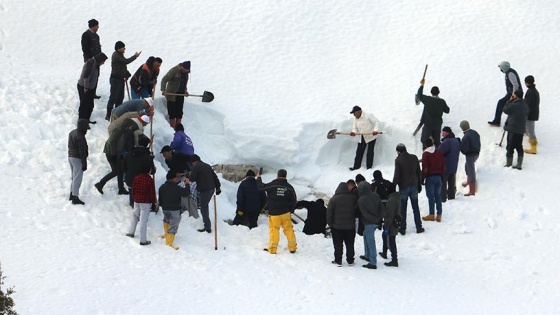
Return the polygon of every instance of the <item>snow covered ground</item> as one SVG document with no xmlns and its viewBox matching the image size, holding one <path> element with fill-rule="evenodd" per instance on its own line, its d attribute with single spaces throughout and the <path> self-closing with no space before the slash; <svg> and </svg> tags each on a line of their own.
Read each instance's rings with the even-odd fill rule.
<svg viewBox="0 0 560 315">
<path fill-rule="evenodd" d="M 553 179 L 558 178 L 559 145 L 554 132 L 555 116 L 559 115 L 556 67 L 560 45 L 560 4 L 556 1 L 402 1 L 273 1 L 269 0 L 190 2 L 136 0 L 133 5 L 107 0 L 79 3 L 70 0 L 24 1 L 0 0 L 0 259 L 8 287 L 15 286 L 16 310 L 22 314 L 156 314 L 170 311 L 181 314 L 332 314 L 336 313 L 547 314 L 557 313 L 560 290 L 558 269 L 560 224 Z M 126 42 L 127 56 L 142 49 L 142 56 L 128 67 L 132 72 L 151 55 L 163 58 L 162 73 L 185 59 L 193 62 L 189 92 L 212 91 L 217 97 L 210 105 L 191 97 L 186 104 L 185 126 L 203 160 L 213 164 L 230 163 L 264 165 L 268 182 L 280 166 L 286 168 L 300 199 L 314 199 L 313 193 L 332 196 L 338 183 L 361 173 L 370 181 L 373 173 L 365 170 L 349 172 L 356 144 L 348 138 L 326 139 L 328 129 L 350 130 L 350 109 L 357 104 L 380 119 L 385 133 L 378 141 L 374 166 L 391 180 L 397 142 L 420 154 L 419 139 L 411 136 L 422 111 L 412 103 L 425 64 L 429 64 L 426 86 L 438 85 L 452 112 L 443 119 L 460 136 L 459 122 L 466 118 L 482 136 L 483 151 L 477 164 L 480 187 L 476 197 L 462 197 L 444 204 L 444 222 L 424 224 L 427 232 L 397 237 L 400 268 L 379 267 L 375 272 L 359 266 L 333 268 L 331 239 L 301 234 L 303 223 L 295 226 L 299 252 L 290 256 L 282 234 L 278 256 L 262 252 L 268 241 L 267 219 L 261 216 L 258 228 L 232 227 L 221 221 L 233 217 L 237 184 L 223 181 L 223 192 L 218 198 L 218 251 L 211 235 L 196 232 L 202 223 L 184 217 L 175 241 L 182 249 L 173 252 L 157 237 L 161 232 L 162 213 L 150 217 L 148 235 L 153 245 L 143 247 L 124 235 L 131 211 L 125 197 L 116 195 L 116 184 L 109 181 L 102 196 L 92 187 L 109 169 L 101 149 L 107 136 L 104 114 L 109 92 L 110 64 L 103 65 L 93 118 L 99 121 L 87 135 L 91 151 L 80 195 L 86 206 L 72 206 L 67 199 L 70 184 L 67 157 L 67 135 L 75 126 L 78 98 L 75 87 L 82 64 L 80 37 L 92 17 L 100 21 L 99 33 L 104 52 L 111 55 L 116 40 Z M 502 131 L 486 126 L 504 89 L 503 76 L 496 66 L 507 59 L 522 77 L 533 74 L 541 96 L 541 118 L 537 125 L 539 155 L 526 157 L 523 171 L 504 169 L 505 150 L 495 145 Z M 163 100 L 158 94 L 154 126 L 156 151 L 171 141 L 172 131 L 164 121 Z M 157 186 L 163 182 L 165 172 L 158 154 Z M 424 215 L 428 208 L 423 192 L 419 204 Z M 364 243 L 357 237 L 356 252 L 361 255 Z M 466 178 L 461 166 L 457 181 Z"/>
</svg>

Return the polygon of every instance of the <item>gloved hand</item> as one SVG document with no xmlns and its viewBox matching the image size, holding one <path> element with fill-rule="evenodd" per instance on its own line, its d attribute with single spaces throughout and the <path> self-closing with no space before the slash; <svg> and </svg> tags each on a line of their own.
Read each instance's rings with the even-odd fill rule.
<svg viewBox="0 0 560 315">
<path fill-rule="evenodd" d="M 217 188 L 215 193 L 216 195 L 220 195 L 221 193 L 221 189 L 219 188 Z"/>
<path fill-rule="evenodd" d="M 422 185 L 418 185 L 418 193 L 422 192 Z"/>
<path fill-rule="evenodd" d="M 87 164 L 83 164 L 82 168 L 82 172 L 83 170 L 85 172 L 87 169 Z"/>
<path fill-rule="evenodd" d="M 151 208 L 150 212 L 156 212 L 157 214 L 158 207 L 159 206 L 155 203 L 154 202 L 151 206 Z"/>
<path fill-rule="evenodd" d="M 244 214 L 244 212 L 240 210 L 238 210 L 237 213 L 239 216 L 243 216 Z"/>
</svg>

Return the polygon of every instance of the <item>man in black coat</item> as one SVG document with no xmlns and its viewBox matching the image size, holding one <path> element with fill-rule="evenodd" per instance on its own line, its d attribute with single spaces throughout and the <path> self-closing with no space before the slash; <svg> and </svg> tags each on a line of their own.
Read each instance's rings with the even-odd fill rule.
<svg viewBox="0 0 560 315">
<path fill-rule="evenodd" d="M 529 108 L 529 112 L 526 125 L 527 132 L 531 149 L 525 150 L 524 149 L 525 153 L 533 154 L 537 154 L 537 139 L 535 131 L 535 123 L 539 118 L 539 113 L 540 97 L 539 93 L 534 83 L 535 81 L 534 76 L 530 75 L 525 78 L 525 84 L 527 88 L 527 91 L 524 99 Z"/>
<path fill-rule="evenodd" d="M 517 165 L 513 167 L 521 171 L 524 154 L 522 142 L 523 142 L 523 135 L 526 129 L 526 124 L 529 108 L 523 99 L 523 93 L 521 90 L 517 90 L 511 97 L 509 101 L 504 105 L 503 112 L 508 115 L 504 129 L 506 131 L 508 131 L 507 137 L 506 158 L 506 163 L 505 167 L 509 167 L 512 166 L 514 150 L 517 151 L 518 156 Z"/>
<path fill-rule="evenodd" d="M 126 175 L 125 176 L 125 181 L 129 189 L 130 205 L 133 209 L 134 207 L 132 185 L 135 177 L 140 174 L 143 173 L 146 168 L 151 168 L 150 174 L 154 176 L 156 169 L 152 159 L 155 158 L 151 154 L 148 148 L 150 143 L 150 139 L 143 134 L 140 134 L 138 142 L 138 146 L 133 148 L 127 155 L 123 162 L 123 171 Z"/>
<path fill-rule="evenodd" d="M 334 252 L 334 259 L 332 263 L 339 267 L 342 266 L 343 246 L 346 245 L 346 260 L 349 265 L 353 265 L 355 253 L 354 244 L 356 231 L 355 226 L 357 200 L 348 189 L 346 182 L 340 182 L 333 197 L 329 201 L 327 208 L 327 223 L 331 229 Z"/>
<path fill-rule="evenodd" d="M 101 49 L 100 38 L 97 32 L 99 28 L 99 23 L 96 19 L 92 19 L 88 21 L 88 29 L 82 35 L 81 39 L 81 43 L 83 54 L 84 62 L 98 54 L 102 52 Z"/>
<path fill-rule="evenodd" d="M 296 209 L 307 208 L 307 215 L 304 227 L 302 231 L 308 235 L 321 234 L 325 234 L 326 222 L 326 209 L 323 199 L 318 199 L 315 201 L 309 201 L 301 200 L 296 203 Z"/>
<path fill-rule="evenodd" d="M 178 173 L 183 173 L 187 171 L 191 171 L 191 167 L 189 163 L 191 156 L 178 152 L 173 151 L 169 145 L 165 145 L 160 152 L 163 156 L 165 160 L 166 165 L 168 166 L 170 170 L 173 170 Z"/>
<path fill-rule="evenodd" d="M 210 165 L 203 162 L 198 155 L 195 154 L 191 156 L 191 161 L 193 164 L 192 170 L 186 180 L 186 184 L 193 182 L 197 182 L 197 190 L 200 194 L 200 201 L 201 213 L 203 218 L 204 228 L 197 230 L 200 232 L 205 232 L 211 233 L 211 221 L 209 215 L 209 203 L 215 192 L 218 196 L 221 192 L 221 184 L 216 174 Z"/>
<path fill-rule="evenodd" d="M 264 191 L 259 191 L 255 177 L 256 175 L 253 170 L 248 170 L 246 174 L 246 178 L 242 181 L 238 188 L 237 195 L 237 204 L 236 215 L 233 221 L 233 225 L 246 225 L 251 229 L 257 226 L 257 220 L 262 208 L 266 205 L 266 195 Z"/>
</svg>

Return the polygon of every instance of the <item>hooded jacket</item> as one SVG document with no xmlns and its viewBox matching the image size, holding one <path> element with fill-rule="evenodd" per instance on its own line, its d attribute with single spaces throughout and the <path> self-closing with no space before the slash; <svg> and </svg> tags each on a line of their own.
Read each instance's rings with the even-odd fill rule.
<svg viewBox="0 0 560 315">
<path fill-rule="evenodd" d="M 442 152 L 434 147 L 436 146 L 433 146 L 426 148 L 422 155 L 422 178 L 425 179 L 429 176 L 435 175 L 439 176 L 443 176 L 445 173 L 445 159 Z"/>
<path fill-rule="evenodd" d="M 354 195 L 350 192 L 346 183 L 341 181 L 338 186 L 333 197 L 329 201 L 327 208 L 327 224 L 333 228 L 341 230 L 355 230 L 356 207 L 357 201 Z"/>
<path fill-rule="evenodd" d="M 149 149 L 145 147 L 134 147 L 131 151 L 126 157 L 123 162 L 123 170 L 126 174 L 125 181 L 128 186 L 131 187 L 136 176 L 144 172 L 145 172 L 146 168 L 150 167 L 152 176 L 155 172 L 155 167 L 153 161 L 153 157 L 150 153 Z"/>
<path fill-rule="evenodd" d="M 115 129 L 106 141 L 104 149 L 104 153 L 111 156 L 118 156 L 126 151 L 130 151 L 134 146 L 134 132 L 138 130 L 138 126 L 133 120 L 129 118 L 124 121 L 122 125 Z"/>
<path fill-rule="evenodd" d="M 83 167 L 87 167 L 88 145 L 85 136 L 87 132 L 89 125 L 89 121 L 86 119 L 79 119 L 77 124 L 77 128 L 70 132 L 68 138 L 68 156 L 81 159 L 82 165 Z"/>
<path fill-rule="evenodd" d="M 99 74 L 100 70 L 100 63 L 106 60 L 106 56 L 101 53 L 94 57 L 89 59 L 84 63 L 80 77 L 77 84 L 86 89 L 91 90 L 95 89 L 97 87 Z"/>
<path fill-rule="evenodd" d="M 454 174 L 457 172 L 459 156 L 460 152 L 460 146 L 461 144 L 459 139 L 457 139 L 453 133 L 449 133 L 444 139 L 443 137 L 441 144 L 438 149 L 443 153 L 445 160 L 445 174 Z"/>
<path fill-rule="evenodd" d="M 360 196 L 358 204 L 364 225 L 379 224 L 384 215 L 384 209 L 380 198 L 378 194 L 371 191 L 368 183 L 364 181 L 358 184 L 358 189 Z"/>
<path fill-rule="evenodd" d="M 237 195 L 237 211 L 240 211 L 248 213 L 260 213 L 261 209 L 265 206 L 266 202 L 266 195 L 264 191 L 260 191 L 257 186 L 257 182 L 254 176 L 247 176 L 240 184 L 238 188 Z"/>
<path fill-rule="evenodd" d="M 508 115 L 506 122 L 504 126 L 504 130 L 517 134 L 523 134 L 526 129 L 526 125 L 527 117 L 529 112 L 529 108 L 525 102 L 521 99 L 516 99 L 515 101 L 507 101 L 503 109 L 503 112 Z"/>
</svg>

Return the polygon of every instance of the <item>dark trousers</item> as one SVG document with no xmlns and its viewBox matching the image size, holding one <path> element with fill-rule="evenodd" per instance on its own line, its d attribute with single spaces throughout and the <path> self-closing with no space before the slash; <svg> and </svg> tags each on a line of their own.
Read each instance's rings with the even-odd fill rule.
<svg viewBox="0 0 560 315">
<path fill-rule="evenodd" d="M 501 121 L 501 117 L 503 112 L 503 108 L 511 96 L 511 94 L 506 94 L 504 97 L 499 100 L 496 107 L 495 116 L 493 120 L 493 122 L 500 123 Z"/>
<path fill-rule="evenodd" d="M 122 159 L 120 155 L 118 156 L 108 155 L 106 154 L 107 161 L 109 162 L 111 169 L 111 171 L 103 177 L 100 181 L 101 185 L 103 186 L 110 180 L 116 176 L 117 178 L 118 186 L 119 190 L 125 190 L 124 186 L 123 175 L 122 163 Z"/>
<path fill-rule="evenodd" d="M 334 257 L 336 262 L 342 263 L 343 243 L 346 248 L 346 259 L 348 263 L 353 263 L 355 254 L 354 245 L 356 232 L 352 229 L 353 230 L 342 230 L 331 228 L 332 238 L 333 243 L 334 247 Z"/>
<path fill-rule="evenodd" d="M 180 119 L 183 117 L 184 97 L 182 96 L 175 96 L 175 101 L 171 102 L 172 101 L 167 101 L 167 104 L 169 119 Z"/>
<path fill-rule="evenodd" d="M 391 253 L 391 259 L 396 260 L 398 256 L 397 255 L 396 236 L 391 236 L 387 233 L 383 232 L 382 234 L 383 244 L 383 253 L 387 254 L 387 251 L 388 247 Z"/>
<path fill-rule="evenodd" d="M 257 227 L 257 222 L 260 212 L 251 212 L 249 213 L 245 212 L 243 216 L 239 216 L 236 212 L 236 215 L 233 221 L 234 226 L 235 225 L 243 225 L 247 226 L 251 229 L 255 227 Z"/>
<path fill-rule="evenodd" d="M 361 136 L 361 141 L 357 146 L 355 159 L 353 168 L 357 169 L 361 167 L 363 155 L 366 150 L 366 146 L 367 148 L 366 161 L 366 166 L 368 169 L 372 168 L 373 164 L 374 156 L 374 149 L 376 141 L 376 139 L 373 140 L 368 143 L 366 143 L 363 136 Z"/>
<path fill-rule="evenodd" d="M 441 143 L 440 139 L 441 131 L 441 125 L 437 126 L 429 126 L 425 124 L 422 128 L 421 136 L 422 148 L 425 149 L 425 141 L 429 138 L 431 137 L 437 149 L 439 147 Z"/>
<path fill-rule="evenodd" d="M 214 188 L 206 190 L 199 192 L 200 200 L 200 206 L 202 218 L 203 218 L 204 228 L 207 231 L 211 231 L 211 221 L 209 215 L 209 203 L 212 198 L 214 194 L 215 190 Z"/>
<path fill-rule="evenodd" d="M 84 91 L 84 87 L 78 84 L 77 83 L 77 88 L 79 95 L 79 100 L 80 100 L 79 104 L 78 115 L 79 119 L 85 119 L 90 120 L 92 112 L 93 112 L 94 104 L 95 89 L 91 89 L 86 92 Z"/>
<path fill-rule="evenodd" d="M 506 157 L 513 158 L 514 152 L 515 151 L 517 151 L 518 157 L 522 157 L 524 156 L 523 145 L 522 146 L 523 140 L 523 134 L 520 134 L 509 132 L 508 131 L 507 138 Z"/>
<path fill-rule="evenodd" d="M 116 78 L 112 76 L 110 78 L 110 94 L 109 99 L 107 105 L 107 112 L 110 114 L 113 108 L 123 103 L 124 95 L 125 81 L 122 79 Z"/>
<path fill-rule="evenodd" d="M 455 199 L 456 189 L 456 173 L 450 174 L 445 173 L 443 177 L 443 180 L 441 192 L 442 201 L 451 200 Z"/>
</svg>

